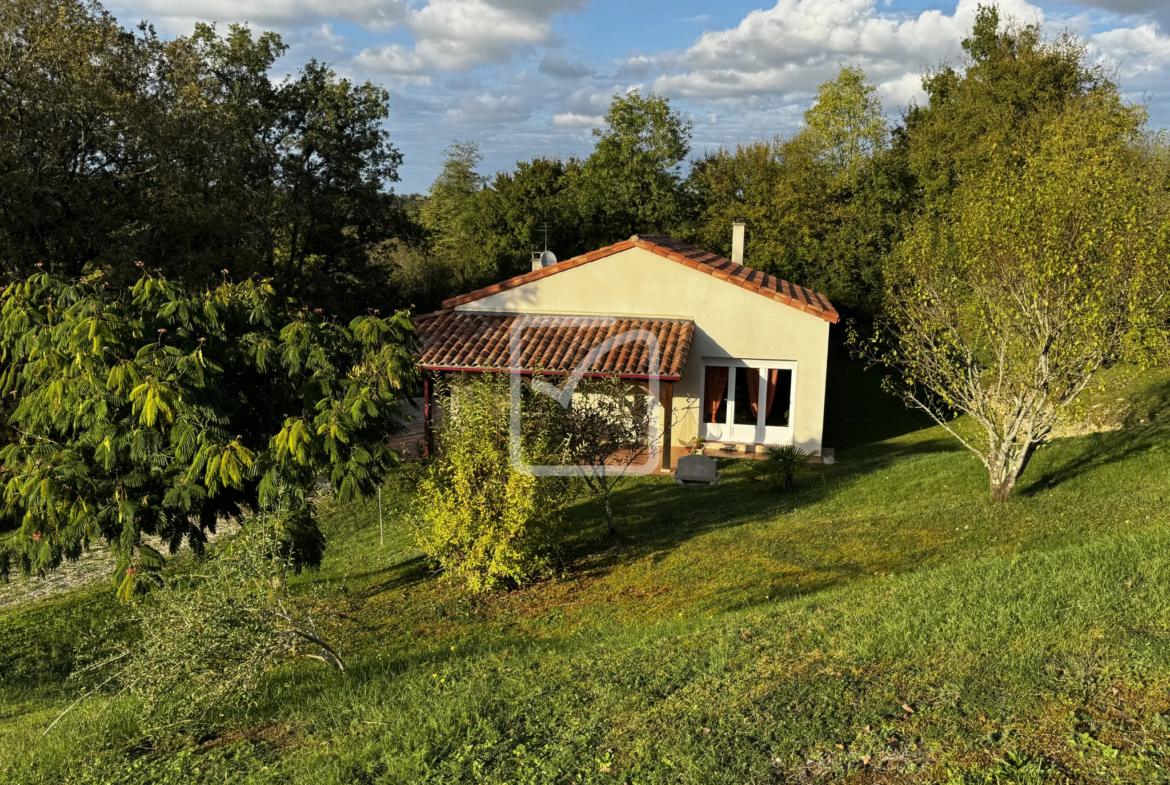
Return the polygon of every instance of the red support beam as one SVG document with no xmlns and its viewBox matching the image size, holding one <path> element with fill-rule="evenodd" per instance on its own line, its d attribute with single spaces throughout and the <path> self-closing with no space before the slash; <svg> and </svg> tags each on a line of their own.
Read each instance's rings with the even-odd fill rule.
<svg viewBox="0 0 1170 785">
<path fill-rule="evenodd" d="M 433 388 L 433 381 L 429 375 L 424 375 L 423 382 L 423 405 L 424 427 L 424 457 L 430 457 L 433 448 L 432 439 Z"/>
<path fill-rule="evenodd" d="M 661 466 L 662 470 L 669 473 L 672 467 L 672 432 L 673 410 L 673 382 L 661 382 L 661 399 L 664 415 L 663 431 L 662 462 Z"/>
</svg>

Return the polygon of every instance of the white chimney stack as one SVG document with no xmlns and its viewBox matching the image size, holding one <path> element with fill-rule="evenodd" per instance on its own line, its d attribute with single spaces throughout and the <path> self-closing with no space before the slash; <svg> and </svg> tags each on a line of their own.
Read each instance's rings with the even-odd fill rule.
<svg viewBox="0 0 1170 785">
<path fill-rule="evenodd" d="M 741 222 L 734 222 L 733 227 L 732 252 L 731 261 L 736 264 L 743 264 L 744 252 L 745 224 Z"/>
</svg>

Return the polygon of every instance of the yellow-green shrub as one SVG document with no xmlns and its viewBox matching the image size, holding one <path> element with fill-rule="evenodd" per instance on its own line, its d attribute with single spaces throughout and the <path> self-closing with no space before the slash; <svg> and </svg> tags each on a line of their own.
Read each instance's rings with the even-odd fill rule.
<svg viewBox="0 0 1170 785">
<path fill-rule="evenodd" d="M 510 408 L 507 377 L 484 374 L 461 378 L 452 384 L 441 427 L 436 432 L 438 451 L 417 496 L 416 537 L 419 545 L 451 579 L 458 580 L 474 591 L 486 591 L 527 581 L 547 567 L 547 556 L 562 521 L 562 512 L 574 489 L 566 478 L 532 476 L 520 473 L 511 464 L 509 449 Z M 524 396 L 530 400 L 525 410 L 524 454 L 529 463 L 543 462 L 557 453 L 559 445 L 557 434 L 559 406 L 548 396 Z"/>
</svg>

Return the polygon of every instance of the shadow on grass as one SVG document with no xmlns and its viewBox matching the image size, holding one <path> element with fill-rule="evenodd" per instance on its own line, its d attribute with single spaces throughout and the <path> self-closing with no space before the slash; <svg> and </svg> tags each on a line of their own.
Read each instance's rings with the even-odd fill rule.
<svg viewBox="0 0 1170 785">
<path fill-rule="evenodd" d="M 338 584 L 350 585 L 355 583 L 364 586 L 361 594 L 367 596 L 383 592 L 409 588 L 426 580 L 433 575 L 427 564 L 425 556 L 420 553 L 391 565 L 359 572 L 313 577 L 314 585 L 325 585 Z"/>
<path fill-rule="evenodd" d="M 1059 460 L 1053 465 L 1047 466 L 1035 479 L 1029 479 L 1026 472 L 1016 491 L 1019 496 L 1034 497 L 1046 491 L 1116 463 L 1122 462 L 1136 455 L 1167 444 L 1168 428 L 1156 427 L 1126 428 L 1121 430 L 1076 437 L 1078 455 L 1068 460 Z M 1051 453 L 1063 446 L 1058 442 L 1046 448 Z"/>
<path fill-rule="evenodd" d="M 648 557 L 658 560 L 691 539 L 720 529 L 741 527 L 767 521 L 847 492 L 866 475 L 888 469 L 893 463 L 907 456 L 961 451 L 960 447 L 950 439 L 938 438 L 909 443 L 886 442 L 864 446 L 846 465 L 814 466 L 811 472 L 799 479 L 797 489 L 789 494 L 772 491 L 748 478 L 749 459 L 722 459 L 719 468 L 724 478 L 716 487 L 681 487 L 665 476 L 628 481 L 614 494 L 614 506 L 618 516 L 618 536 L 605 535 L 604 514 L 597 499 L 590 499 L 570 511 L 574 531 L 560 554 L 570 565 L 591 558 L 590 568 L 608 571 L 623 563 Z"/>
</svg>

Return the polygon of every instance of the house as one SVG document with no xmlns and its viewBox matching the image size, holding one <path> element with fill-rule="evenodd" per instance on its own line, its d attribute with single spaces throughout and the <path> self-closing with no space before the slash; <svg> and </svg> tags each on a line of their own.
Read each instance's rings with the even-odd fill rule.
<svg viewBox="0 0 1170 785">
<path fill-rule="evenodd" d="M 668 237 L 640 235 L 578 257 L 547 265 L 536 260 L 533 271 L 445 301 L 441 311 L 418 318 L 421 367 L 432 372 L 496 372 L 598 375 L 616 375 L 656 389 L 662 408 L 660 433 L 663 468 L 698 436 L 728 446 L 795 444 L 809 450 L 821 451 L 829 328 L 838 321 L 838 313 L 823 295 L 742 265 L 743 224 L 734 225 L 731 261 Z"/>
</svg>

